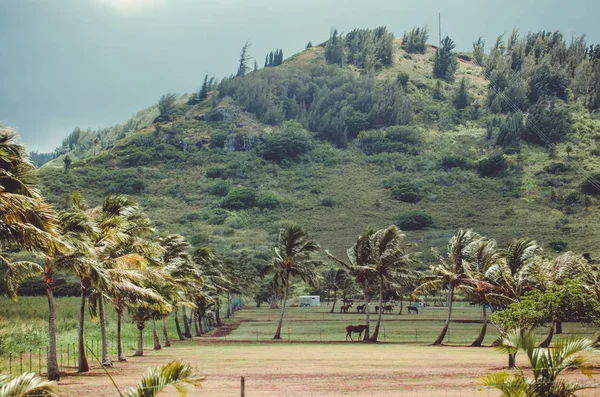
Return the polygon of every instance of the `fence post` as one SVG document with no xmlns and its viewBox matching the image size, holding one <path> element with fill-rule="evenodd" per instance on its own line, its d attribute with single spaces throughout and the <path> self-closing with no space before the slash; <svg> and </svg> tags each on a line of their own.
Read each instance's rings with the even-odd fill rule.
<svg viewBox="0 0 600 397">
<path fill-rule="evenodd" d="M 67 367 L 70 367 L 70 348 L 71 344 L 68 344 L 67 347 Z"/>
<path fill-rule="evenodd" d="M 21 350 L 20 355 L 20 374 L 23 374 L 23 356 L 22 358 L 23 353 Z"/>
<path fill-rule="evenodd" d="M 13 378 L 12 377 L 12 353 L 9 353 L 9 379 Z"/>
<path fill-rule="evenodd" d="M 60 345 L 60 369 L 63 370 L 63 347 L 64 346 Z"/>
<path fill-rule="evenodd" d="M 29 357 L 29 372 L 32 372 L 32 351 L 30 348 Z"/>
<path fill-rule="evenodd" d="M 245 397 L 245 377 L 243 376 L 241 376 L 241 397 Z"/>
<path fill-rule="evenodd" d="M 418 342 L 418 330 L 419 329 L 415 328 L 415 342 Z"/>
<path fill-rule="evenodd" d="M 38 372 L 41 377 L 41 348 L 38 348 Z"/>
</svg>

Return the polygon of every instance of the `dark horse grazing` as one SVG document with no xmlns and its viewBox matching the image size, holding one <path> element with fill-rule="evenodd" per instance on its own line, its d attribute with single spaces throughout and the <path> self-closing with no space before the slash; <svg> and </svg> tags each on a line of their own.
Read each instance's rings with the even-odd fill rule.
<svg viewBox="0 0 600 397">
<path fill-rule="evenodd" d="M 416 312 L 414 313 L 418 314 L 418 308 L 415 306 L 412 305 L 408 306 L 408 313 L 410 314 L 412 312 Z"/>
<path fill-rule="evenodd" d="M 360 325 L 356 326 L 350 325 L 346 327 L 346 328 L 347 333 L 346 338 L 347 341 L 349 335 L 351 340 L 353 340 L 352 335 L 352 333 L 358 333 L 359 335 L 358 340 L 360 340 L 362 333 L 367 327 L 367 325 Z"/>
<path fill-rule="evenodd" d="M 357 309 L 357 313 L 363 313 L 365 312 L 366 304 L 362 304 L 364 305 L 359 305 L 355 308 Z"/>
<path fill-rule="evenodd" d="M 340 309 L 340 313 L 348 313 L 348 309 L 352 306 L 352 303 L 349 303 L 349 304 L 341 306 Z"/>
<path fill-rule="evenodd" d="M 395 306 L 396 305 L 394 305 L 385 305 L 384 307 L 384 311 L 386 312 L 390 312 L 390 314 Z"/>
</svg>

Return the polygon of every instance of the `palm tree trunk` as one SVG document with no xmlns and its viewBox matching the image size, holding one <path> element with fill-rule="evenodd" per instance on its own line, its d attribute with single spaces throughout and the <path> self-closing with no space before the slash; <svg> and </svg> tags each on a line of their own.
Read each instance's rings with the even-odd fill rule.
<svg viewBox="0 0 600 397">
<path fill-rule="evenodd" d="M 433 345 L 438 345 L 442 344 L 443 341 L 449 327 L 449 324 L 451 316 L 453 302 L 454 292 L 454 287 L 452 284 L 450 287 L 448 302 L 448 307 L 447 318 L 443 327 L 442 330 L 437 338 L 434 342 Z"/>
<path fill-rule="evenodd" d="M 375 329 L 373 334 L 369 340 L 372 342 L 377 342 L 380 326 L 383 310 L 384 312 L 383 303 L 383 279 L 381 276 L 380 279 L 379 291 L 380 295 L 380 302 L 378 314 L 378 317 Z"/>
<path fill-rule="evenodd" d="M 484 339 L 486 333 L 487 325 L 487 316 L 486 307 L 485 303 L 482 304 L 483 310 L 482 309 L 483 319 L 483 324 L 479 335 L 475 341 L 471 344 L 471 347 L 480 347 Z"/>
<path fill-rule="evenodd" d="M 113 365 L 110 356 L 106 326 L 104 306 L 103 302 L 103 298 L 100 292 L 100 297 L 98 302 L 99 312 L 99 319 L 101 331 L 102 347 L 102 365 L 110 367 L 114 366 Z"/>
<path fill-rule="evenodd" d="M 220 309 L 220 298 L 218 297 L 216 298 L 215 311 L 215 318 L 216 326 L 221 326 Z"/>
<path fill-rule="evenodd" d="M 164 341 L 164 346 L 166 347 L 170 347 L 171 345 L 171 344 L 167 330 L 166 323 L 166 316 L 163 316 L 162 319 L 162 326 Z"/>
<path fill-rule="evenodd" d="M 550 344 L 552 340 L 554 333 L 554 324 L 551 324 L 551 326 L 549 328 L 548 334 L 546 338 L 540 345 L 540 347 L 545 348 L 549 347 Z"/>
<path fill-rule="evenodd" d="M 138 343 L 136 353 L 135 351 L 134 356 L 142 356 L 143 354 L 143 342 L 144 344 L 143 337 L 143 331 L 145 327 L 145 322 L 141 321 L 137 321 L 138 335 Z"/>
<path fill-rule="evenodd" d="M 78 372 L 89 372 L 89 367 L 86 355 L 86 349 L 84 335 L 84 327 L 85 315 L 86 301 L 87 287 L 83 284 L 86 282 L 82 279 L 80 292 L 81 290 L 80 311 L 79 316 L 78 339 Z"/>
<path fill-rule="evenodd" d="M 277 294 L 275 293 L 271 295 L 270 302 L 270 309 L 274 309 L 277 308 Z"/>
<path fill-rule="evenodd" d="M 184 337 L 188 338 L 192 338 L 192 337 L 187 316 L 186 311 L 186 307 L 184 306 L 182 306 L 183 315 L 184 331 Z"/>
<path fill-rule="evenodd" d="M 179 308 L 177 308 L 174 313 L 174 317 L 176 326 L 177 333 L 180 341 L 185 339 L 181 331 L 181 330 L 178 317 L 178 312 Z"/>
<path fill-rule="evenodd" d="M 516 364 L 516 353 L 512 354 L 509 353 L 508 356 L 508 368 L 511 369 L 515 368 Z"/>
<path fill-rule="evenodd" d="M 403 311 L 403 298 L 401 294 L 400 296 L 400 306 L 399 313 L 397 314 L 401 315 Z"/>
<path fill-rule="evenodd" d="M 153 349 L 156 350 L 161 350 L 162 348 L 159 339 L 156 326 L 156 322 L 155 318 L 152 318 L 151 321 L 152 321 L 153 339 L 154 344 Z"/>
<path fill-rule="evenodd" d="M 555 332 L 557 334 L 561 334 L 563 333 L 562 326 L 562 321 L 556 321 L 555 324 L 556 327 Z"/>
<path fill-rule="evenodd" d="M 122 327 L 122 323 L 123 309 L 118 307 L 117 312 L 117 339 L 118 361 L 121 362 L 125 362 L 126 360 L 123 350 L 122 345 L 122 333 L 121 335 Z"/>
<path fill-rule="evenodd" d="M 370 302 L 371 300 L 369 295 L 368 294 L 368 282 L 365 281 L 364 286 L 364 296 L 366 304 L 365 310 L 366 318 L 366 325 L 365 334 L 363 340 L 366 341 L 370 339 Z"/>
<path fill-rule="evenodd" d="M 47 373 L 48 379 L 58 381 L 60 378 L 57 355 L 56 336 L 55 313 L 53 293 L 54 282 L 52 276 L 48 276 L 45 280 L 47 296 L 49 308 L 49 341 L 47 363 Z"/>
<path fill-rule="evenodd" d="M 289 276 L 287 276 L 285 282 L 285 287 L 283 300 L 282 304 L 282 308 L 278 325 L 276 332 L 273 339 L 281 339 L 281 331 L 284 315 L 286 304 L 289 286 L 288 284 L 289 282 Z"/>
<path fill-rule="evenodd" d="M 330 311 L 330 313 L 333 313 L 334 312 L 337 299 L 337 290 L 334 290 L 334 298 L 333 305 Z"/>
<path fill-rule="evenodd" d="M 231 299 L 230 292 L 228 289 L 227 294 L 227 305 L 226 314 L 226 318 L 228 318 L 230 317 L 232 313 L 231 308 Z"/>
<path fill-rule="evenodd" d="M 199 322 L 199 318 L 197 314 L 195 312 L 193 315 L 193 320 L 195 332 L 195 335 L 199 337 L 201 334 L 198 323 Z"/>
</svg>

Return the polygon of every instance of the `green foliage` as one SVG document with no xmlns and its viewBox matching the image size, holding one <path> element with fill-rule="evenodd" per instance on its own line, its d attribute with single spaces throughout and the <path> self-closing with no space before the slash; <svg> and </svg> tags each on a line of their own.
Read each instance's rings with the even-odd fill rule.
<svg viewBox="0 0 600 397">
<path fill-rule="evenodd" d="M 398 181 L 392 186 L 391 191 L 392 198 L 403 202 L 412 203 L 417 203 L 423 198 L 423 194 L 421 193 L 421 189 L 416 183 L 409 181 Z"/>
<path fill-rule="evenodd" d="M 413 210 L 404 213 L 399 216 L 395 222 L 395 223 L 401 230 L 405 230 L 409 231 L 418 230 L 424 229 L 433 225 L 433 218 L 426 211 L 420 210 Z"/>
<path fill-rule="evenodd" d="M 280 162 L 287 160 L 292 160 L 309 151 L 314 145 L 312 134 L 305 130 L 296 122 L 287 122 L 277 131 L 267 135 L 263 139 L 257 150 L 264 159 Z"/>
<path fill-rule="evenodd" d="M 497 154 L 481 159 L 478 164 L 478 172 L 480 176 L 485 177 L 494 177 L 498 176 L 506 170 L 508 165 L 505 158 L 502 154 Z"/>
<path fill-rule="evenodd" d="M 410 31 L 404 33 L 403 38 L 403 45 L 405 49 L 408 53 L 425 53 L 427 48 L 427 43 L 429 32 L 427 26 L 420 27 L 422 28 L 416 27 Z"/>
<path fill-rule="evenodd" d="M 229 192 L 231 188 L 231 183 L 227 181 L 221 180 L 217 180 L 210 186 L 209 193 L 213 195 L 222 196 L 226 196 Z M 207 171 L 207 177 L 208 175 L 208 169 Z"/>
<path fill-rule="evenodd" d="M 526 129 L 523 135 L 523 139 L 529 142 L 544 145 L 548 145 L 550 141 L 554 143 L 563 141 L 566 137 L 570 129 L 571 122 L 568 107 L 561 101 L 549 99 L 539 101 L 530 107 L 526 122 Z"/>
<path fill-rule="evenodd" d="M 374 130 L 361 132 L 358 137 L 357 144 L 365 154 L 370 155 L 387 152 L 389 153 L 394 152 L 404 153 L 416 155 L 420 146 L 421 142 L 420 138 L 417 132 L 413 127 L 403 126 L 390 127 L 385 130 Z"/>
<path fill-rule="evenodd" d="M 466 108 L 470 103 L 470 97 L 468 93 L 466 78 L 462 77 L 461 81 L 458 89 L 453 100 L 455 107 L 460 110 Z"/>
<path fill-rule="evenodd" d="M 392 64 L 393 44 L 394 37 L 392 33 L 387 31 L 387 28 L 382 26 L 373 30 L 365 29 L 356 29 L 349 32 L 344 38 L 344 43 L 347 49 L 346 54 L 346 59 L 348 63 L 367 70 L 372 68 Z M 330 62 L 334 64 L 340 62 Z"/>
<path fill-rule="evenodd" d="M 243 76 L 249 71 L 249 67 L 247 63 L 251 58 L 248 53 L 248 50 L 251 44 L 249 41 L 246 41 L 240 52 L 240 56 L 238 68 L 236 76 L 239 76 L 237 77 Z"/>
<path fill-rule="evenodd" d="M 458 155 L 448 155 L 441 158 L 440 164 L 444 169 L 448 170 L 454 168 L 468 169 L 472 168 L 471 163 L 465 158 Z"/>
<path fill-rule="evenodd" d="M 583 192 L 587 194 L 594 195 L 600 195 L 600 173 L 594 173 L 587 178 L 581 183 L 580 187 Z"/>
<path fill-rule="evenodd" d="M 407 85 L 410 77 L 408 73 L 404 72 L 400 72 L 397 76 L 397 82 L 402 86 L 403 86 L 405 89 Z"/>
<path fill-rule="evenodd" d="M 433 73 L 435 77 L 447 80 L 452 80 L 457 67 L 457 57 L 453 50 L 455 47 L 454 43 L 448 36 L 442 40 L 441 46 L 435 54 L 434 61 Z"/>
<path fill-rule="evenodd" d="M 326 197 L 326 198 L 321 199 L 320 204 L 325 207 L 334 207 L 335 205 L 335 199 L 334 199 L 330 197 Z"/>
<path fill-rule="evenodd" d="M 221 202 L 221 207 L 231 210 L 238 210 L 247 209 L 252 207 L 256 205 L 256 193 L 254 189 L 246 187 L 240 186 L 236 186 L 230 190 L 228 194 L 224 198 Z"/>
<path fill-rule="evenodd" d="M 344 61 L 345 56 L 344 45 L 344 40 L 342 36 L 338 34 L 337 28 L 330 33 L 330 38 L 326 45 L 325 58 L 329 64 L 335 64 L 342 65 Z"/>
<path fill-rule="evenodd" d="M 173 93 L 169 93 L 161 96 L 158 102 L 159 117 L 168 118 L 172 117 L 174 112 L 176 108 L 176 103 L 177 95 Z"/>
<path fill-rule="evenodd" d="M 473 57 L 475 61 L 478 65 L 483 66 L 485 57 L 485 53 L 484 49 L 485 45 L 485 40 L 482 39 L 482 37 L 479 37 L 477 41 L 473 43 Z"/>
</svg>

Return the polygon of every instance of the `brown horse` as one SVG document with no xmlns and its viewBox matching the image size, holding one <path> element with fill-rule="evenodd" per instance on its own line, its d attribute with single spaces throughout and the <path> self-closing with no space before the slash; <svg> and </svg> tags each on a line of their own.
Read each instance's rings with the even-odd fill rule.
<svg viewBox="0 0 600 397">
<path fill-rule="evenodd" d="M 341 306 L 340 309 L 340 313 L 348 313 L 348 310 L 351 306 L 352 308 L 352 303 L 349 303 L 349 304 Z"/>
<path fill-rule="evenodd" d="M 358 333 L 359 335 L 358 339 L 359 341 L 362 335 L 362 334 L 367 327 L 367 325 L 360 325 L 356 326 L 350 325 L 346 327 L 347 336 L 346 334 L 346 340 L 348 339 L 348 335 L 353 342 L 352 333 Z"/>
<path fill-rule="evenodd" d="M 385 305 L 384 307 L 384 311 L 386 312 L 390 312 L 390 314 L 395 306 L 396 305 L 394 305 Z"/>
</svg>

